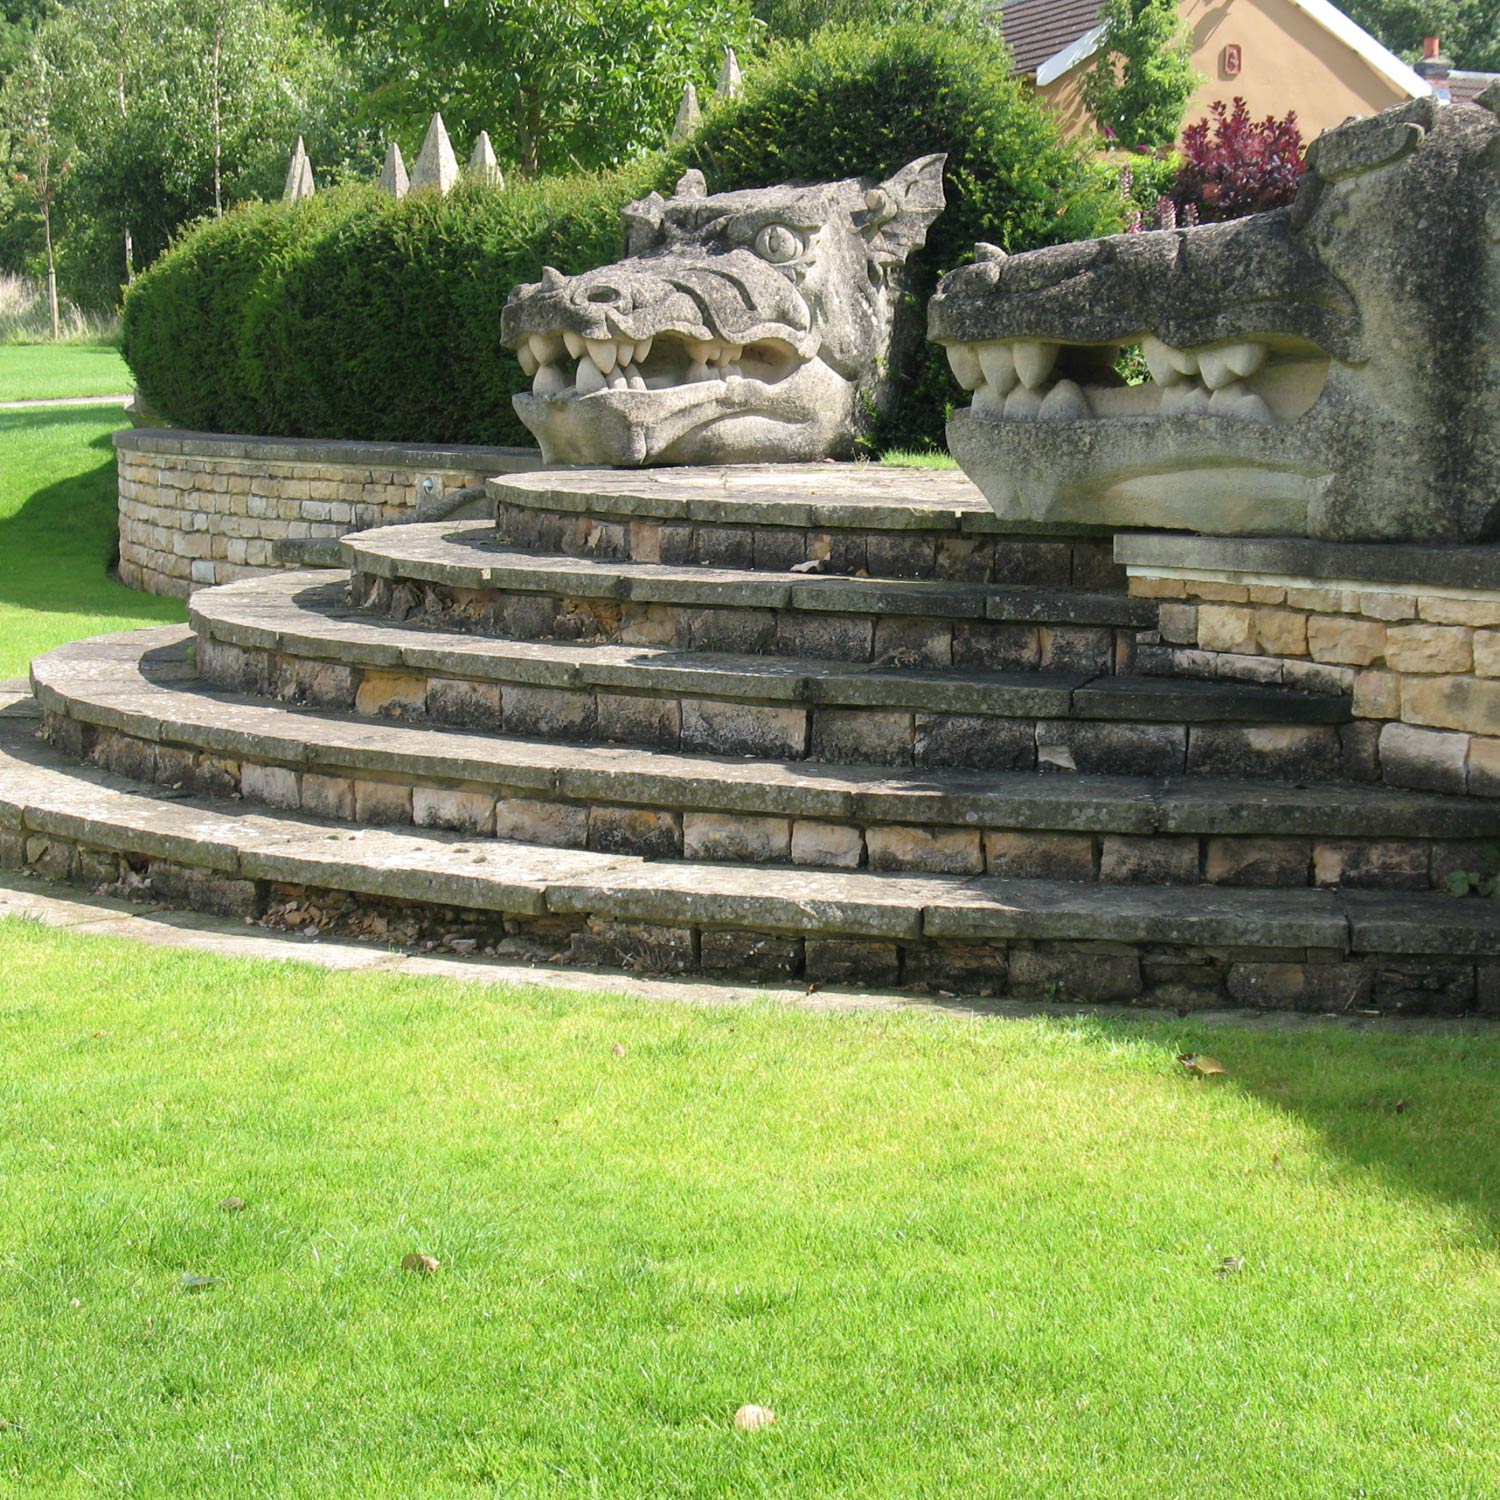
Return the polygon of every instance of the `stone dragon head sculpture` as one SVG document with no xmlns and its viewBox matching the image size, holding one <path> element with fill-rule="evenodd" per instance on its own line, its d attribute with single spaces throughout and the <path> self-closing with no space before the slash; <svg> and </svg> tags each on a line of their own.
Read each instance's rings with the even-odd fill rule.
<svg viewBox="0 0 1500 1500">
<path fill-rule="evenodd" d="M 1478 105 L 1444 106 L 1426 98 L 1343 124 L 1314 141 L 1294 205 L 1221 225 L 1108 237 L 1011 256 L 982 245 L 976 262 L 945 276 L 929 309 L 929 336 L 945 346 L 956 378 L 974 397 L 947 427 L 950 450 L 1002 517 L 1033 522 L 1177 528 L 1213 534 L 1298 534 L 1333 540 L 1484 541 L 1500 539 L 1500 122 L 1498 85 Z M 1151 380 L 1128 386 L 1113 371 L 1120 347 L 1140 343 Z"/>
<path fill-rule="evenodd" d="M 906 264 L 944 204 L 942 155 L 914 160 L 883 183 L 868 179 L 709 194 L 701 173 L 688 172 L 668 200 L 655 193 L 624 208 L 626 258 L 571 278 L 546 267 L 542 282 L 516 287 L 502 313 L 502 337 L 534 384 L 513 399 L 518 415 L 539 441 L 546 462 L 617 466 L 802 461 L 848 456 L 869 414 L 882 405 Z"/>
</svg>

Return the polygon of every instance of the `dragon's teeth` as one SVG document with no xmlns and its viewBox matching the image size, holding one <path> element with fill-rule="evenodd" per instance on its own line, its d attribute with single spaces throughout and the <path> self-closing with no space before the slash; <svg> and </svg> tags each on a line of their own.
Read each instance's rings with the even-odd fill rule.
<svg viewBox="0 0 1500 1500">
<path fill-rule="evenodd" d="M 1041 402 L 1038 416 L 1043 420 L 1085 420 L 1091 415 L 1086 397 L 1078 384 L 1068 379 L 1059 379 Z"/>
<path fill-rule="evenodd" d="M 1246 342 L 1198 351 L 1198 363 L 1204 383 L 1212 390 L 1217 390 L 1235 380 L 1244 378 L 1259 369 L 1268 353 L 1263 345 Z"/>
<path fill-rule="evenodd" d="M 1002 397 L 1006 396 L 1016 384 L 1017 376 L 1014 344 L 1001 342 L 979 344 L 975 352 L 985 382 Z"/>
<path fill-rule="evenodd" d="M 653 338 L 635 341 L 632 363 L 639 365 L 644 364 L 649 358 L 654 342 Z"/>
<path fill-rule="evenodd" d="M 1013 390 L 1005 400 L 1005 417 L 1011 420 L 1031 420 L 1039 415 L 1043 402 L 1043 397 L 1039 391 L 1023 385 Z"/>
<path fill-rule="evenodd" d="M 983 377 L 981 367 L 977 356 L 972 346 L 960 344 L 951 344 L 946 346 L 946 352 L 949 364 L 955 379 L 965 391 L 971 391 L 981 384 Z"/>
<path fill-rule="evenodd" d="M 601 372 L 607 375 L 615 368 L 617 361 L 617 351 L 615 341 L 586 338 L 585 343 L 589 356 Z"/>
<path fill-rule="evenodd" d="M 1027 387 L 1034 390 L 1042 385 L 1052 370 L 1059 352 L 1059 345 L 1037 340 L 1018 340 L 1012 345 L 1016 371 L 1022 383 Z"/>
<path fill-rule="evenodd" d="M 516 356 L 523 372 L 528 378 L 535 375 L 540 367 L 540 363 L 536 358 L 531 349 L 529 343 L 523 343 L 516 350 Z"/>
<path fill-rule="evenodd" d="M 540 396 L 556 395 L 568 388 L 571 382 L 566 372 L 558 364 L 548 364 L 540 367 L 535 376 L 532 387 L 533 393 Z"/>
<path fill-rule="evenodd" d="M 563 335 L 564 342 L 567 353 L 574 359 L 582 359 L 586 351 L 586 346 L 582 336 L 571 330 L 566 330 Z"/>
<path fill-rule="evenodd" d="M 606 377 L 590 357 L 583 357 L 579 363 L 576 376 L 576 387 L 578 394 L 582 396 L 596 392 L 606 387 Z"/>
<path fill-rule="evenodd" d="M 1172 356 L 1180 353 L 1153 336 L 1147 336 L 1142 341 L 1141 348 L 1143 357 L 1152 380 L 1156 384 L 1164 387 L 1174 385 L 1186 378 L 1184 373 L 1178 368 Z"/>
</svg>

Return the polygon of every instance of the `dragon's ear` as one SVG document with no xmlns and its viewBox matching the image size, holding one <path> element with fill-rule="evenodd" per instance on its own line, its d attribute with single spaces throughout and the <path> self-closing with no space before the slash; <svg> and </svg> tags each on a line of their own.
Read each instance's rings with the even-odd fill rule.
<svg viewBox="0 0 1500 1500">
<path fill-rule="evenodd" d="M 626 255 L 638 255 L 653 242 L 660 229 L 665 201 L 658 192 L 653 191 L 647 197 L 628 204 L 621 211 L 621 219 L 626 238 Z"/>
<path fill-rule="evenodd" d="M 855 220 L 869 247 L 873 262 L 883 268 L 900 265 L 924 243 L 930 225 L 946 205 L 942 174 L 947 155 L 939 153 L 918 158 L 866 193 L 866 211 Z"/>
</svg>

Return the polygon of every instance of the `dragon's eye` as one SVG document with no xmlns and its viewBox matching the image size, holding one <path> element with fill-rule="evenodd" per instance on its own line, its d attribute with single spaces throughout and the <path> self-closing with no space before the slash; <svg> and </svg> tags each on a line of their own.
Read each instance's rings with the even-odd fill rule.
<svg viewBox="0 0 1500 1500">
<path fill-rule="evenodd" d="M 763 259 L 772 264 L 785 264 L 797 258 L 804 249 L 803 239 L 797 232 L 783 225 L 771 224 L 760 229 L 754 241 L 754 251 Z"/>
</svg>

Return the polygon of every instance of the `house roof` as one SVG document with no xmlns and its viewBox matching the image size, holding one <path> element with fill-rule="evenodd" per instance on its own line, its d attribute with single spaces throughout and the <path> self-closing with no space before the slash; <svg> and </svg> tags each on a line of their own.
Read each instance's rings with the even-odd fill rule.
<svg viewBox="0 0 1500 1500">
<path fill-rule="evenodd" d="M 1098 23 L 1100 0 L 1009 0 L 1000 11 L 1001 29 L 1011 49 L 1016 73 L 1035 74 L 1038 85 L 1048 84 L 1093 54 L 1103 33 Z M 1328 0 L 1291 0 L 1305 15 L 1348 46 L 1370 66 L 1411 97 L 1423 97 L 1433 93 L 1430 84 Z"/>
<path fill-rule="evenodd" d="M 1452 103 L 1472 103 L 1490 84 L 1500 81 L 1500 73 L 1493 73 L 1463 70 L 1450 70 L 1447 81 Z"/>
</svg>

